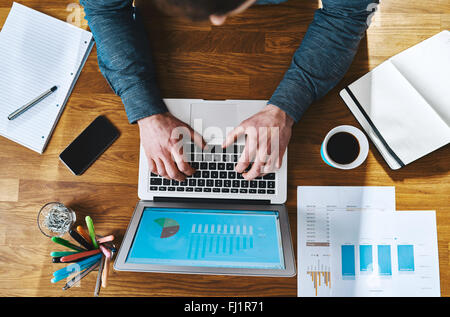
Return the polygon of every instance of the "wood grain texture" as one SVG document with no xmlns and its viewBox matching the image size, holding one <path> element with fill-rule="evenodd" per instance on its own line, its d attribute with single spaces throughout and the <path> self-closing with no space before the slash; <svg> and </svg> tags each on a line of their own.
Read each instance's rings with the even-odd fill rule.
<svg viewBox="0 0 450 317">
<path fill-rule="evenodd" d="M 9 178 L 3 178 L 1 179 L 0 180 L 0 201 L 7 201 L 16 202 L 18 201 L 19 187 L 19 179 Z"/>
<path fill-rule="evenodd" d="M 120 244 L 137 200 L 139 134 L 137 127 L 128 123 L 120 98 L 114 95 L 98 69 L 95 48 L 87 62 L 44 154 L 39 155 L 4 138 L 0 138 L 0 190 L 7 187 L 9 191 L 0 193 L 0 296 L 92 296 L 97 274 L 91 274 L 82 280 L 81 286 L 62 292 L 62 283 L 50 284 L 51 274 L 62 264 L 51 264 L 50 251 L 63 250 L 42 235 L 36 225 L 37 212 L 41 206 L 50 201 L 60 201 L 77 211 L 78 224 L 83 224 L 84 216 L 91 215 L 99 234 L 115 234 Z M 397 210 L 436 210 L 442 296 L 450 296 L 449 256 L 450 252 L 450 200 L 449 147 L 443 148 L 398 171 L 391 171 L 372 144 L 367 161 L 357 169 L 343 172 L 329 167 L 322 162 L 319 151 L 322 139 L 332 127 L 342 124 L 359 125 L 338 95 L 338 91 L 388 58 L 450 26 L 450 4 L 448 0 L 412 1 L 404 2 L 384 0 L 371 25 L 348 72 L 340 84 L 322 99 L 311 106 L 294 129 L 289 149 L 288 207 L 295 250 L 296 246 L 296 185 L 387 185 L 396 187 Z M 155 10 L 146 0 L 138 2 L 153 49 L 160 87 L 164 97 L 219 99 L 269 99 L 290 64 L 292 55 L 300 43 L 318 5 L 316 1 L 291 0 L 282 5 L 253 7 L 241 15 L 231 18 L 221 27 L 212 26 L 207 22 L 190 22 L 178 17 L 170 17 Z M 297 278 L 270 278 L 128 273 L 112 271 L 107 288 L 100 292 L 104 296 L 296 296 Z M 58 154 L 99 114 L 106 115 L 120 130 L 122 136 L 81 176 L 73 176 L 58 159 Z M 76 2 L 56 0 L 23 0 L 21 3 L 65 21 L 76 21 L 69 17 Z M 4 24 L 13 0 L 0 0 L 0 26 Z M 81 20 L 80 27 L 87 28 L 86 21 Z"/>
</svg>

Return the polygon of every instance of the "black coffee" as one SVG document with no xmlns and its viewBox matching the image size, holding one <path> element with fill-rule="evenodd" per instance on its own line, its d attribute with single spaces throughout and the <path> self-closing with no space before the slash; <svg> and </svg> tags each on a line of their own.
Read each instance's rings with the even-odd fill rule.
<svg viewBox="0 0 450 317">
<path fill-rule="evenodd" d="M 330 137 L 326 146 L 326 149 L 329 157 L 336 163 L 345 165 L 351 163 L 358 157 L 360 149 L 359 143 L 355 136 L 349 133 L 345 132 L 338 132 Z"/>
</svg>

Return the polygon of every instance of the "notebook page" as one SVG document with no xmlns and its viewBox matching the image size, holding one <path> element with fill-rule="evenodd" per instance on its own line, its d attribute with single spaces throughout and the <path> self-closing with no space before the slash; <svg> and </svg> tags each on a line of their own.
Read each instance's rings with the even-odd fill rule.
<svg viewBox="0 0 450 317">
<path fill-rule="evenodd" d="M 434 109 L 450 128 L 450 99 L 448 90 L 450 86 L 450 31 L 444 31 L 402 52 L 391 59 L 392 62 L 400 72 Z"/>
<path fill-rule="evenodd" d="M 447 125 L 401 74 L 391 62 L 387 61 L 383 63 L 370 72 L 353 83 L 349 87 L 363 108 L 388 144 L 405 165 L 447 144 L 450 139 L 450 133 Z"/>
<path fill-rule="evenodd" d="M 41 153 L 64 106 L 65 101 L 74 80 L 77 76 L 87 51 L 91 44 L 92 37 L 91 33 L 16 3 L 14 3 L 0 34 L 0 101 L 0 134 L 33 150 Z M 7 119 L 8 115 L 55 85 L 59 88 L 55 92 L 15 119 L 11 121 Z"/>
</svg>

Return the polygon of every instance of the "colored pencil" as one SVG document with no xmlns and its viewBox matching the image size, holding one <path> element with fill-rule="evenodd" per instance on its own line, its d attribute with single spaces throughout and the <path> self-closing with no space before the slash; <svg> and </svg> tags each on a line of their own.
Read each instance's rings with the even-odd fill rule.
<svg viewBox="0 0 450 317">
<path fill-rule="evenodd" d="M 94 248 L 98 249 L 98 244 L 96 240 L 94 225 L 91 217 L 90 216 L 86 216 L 85 219 L 88 229 L 90 237 L 91 237 L 92 245 L 93 243 Z"/>
<path fill-rule="evenodd" d="M 79 225 L 76 229 L 79 234 L 89 243 L 92 243 L 92 241 L 89 235 L 84 229 L 83 227 Z"/>
<path fill-rule="evenodd" d="M 86 259 L 85 261 L 80 261 L 82 262 L 72 264 L 64 268 L 54 272 L 53 274 L 54 278 L 50 282 L 55 283 L 61 280 L 66 278 L 72 274 L 76 272 L 79 272 L 84 270 L 89 267 L 100 259 L 101 255 L 100 254 Z"/>
<path fill-rule="evenodd" d="M 82 259 L 83 258 L 89 257 L 97 254 L 101 252 L 100 251 L 99 249 L 94 249 L 96 250 L 91 250 L 71 255 L 65 256 L 61 258 L 61 262 L 68 262 Z"/>
<path fill-rule="evenodd" d="M 98 238 L 97 241 L 97 242 L 101 244 L 102 243 L 110 242 L 114 240 L 114 235 L 109 235 L 107 236 Z"/>
<path fill-rule="evenodd" d="M 107 287 L 107 283 L 109 271 L 110 261 L 110 257 L 106 257 L 105 255 L 104 265 L 102 273 L 101 283 L 102 281 L 102 287 L 105 288 Z"/>
<path fill-rule="evenodd" d="M 74 263 L 63 268 L 54 272 L 53 275 L 54 276 L 65 275 L 69 273 L 69 274 L 73 271 L 78 269 L 79 271 L 79 268 L 87 263 L 92 263 L 98 260 L 102 256 L 101 254 L 97 254 L 97 255 L 92 256 L 81 261 L 76 263 Z"/>
<path fill-rule="evenodd" d="M 90 250 L 94 249 L 93 245 L 85 240 L 76 230 L 72 229 L 70 229 L 69 233 L 72 238 L 76 241 L 82 246 L 87 249 Z"/>
<path fill-rule="evenodd" d="M 83 271 L 79 274 L 74 277 L 69 281 L 66 284 L 66 285 L 61 289 L 66 290 L 70 288 L 76 284 L 78 282 L 92 271 L 99 266 L 100 262 L 101 261 L 97 261 L 91 266 Z"/>
<path fill-rule="evenodd" d="M 105 259 L 105 258 L 103 255 L 100 262 L 97 278 L 96 281 L 95 291 L 94 289 L 94 296 L 96 297 L 98 296 L 100 292 L 101 278 L 104 265 Z"/>
<path fill-rule="evenodd" d="M 68 255 L 79 253 L 77 250 L 77 252 L 67 251 L 54 251 L 49 254 L 53 257 L 62 257 Z"/>
<path fill-rule="evenodd" d="M 66 240 L 59 237 L 53 237 L 50 239 L 54 242 L 69 248 L 78 251 L 86 251 L 84 248 L 77 246 L 73 244 Z"/>
<path fill-rule="evenodd" d="M 105 257 L 110 258 L 111 258 L 111 251 L 107 248 L 101 244 L 100 243 L 99 247 L 101 251 L 105 256 Z"/>
</svg>

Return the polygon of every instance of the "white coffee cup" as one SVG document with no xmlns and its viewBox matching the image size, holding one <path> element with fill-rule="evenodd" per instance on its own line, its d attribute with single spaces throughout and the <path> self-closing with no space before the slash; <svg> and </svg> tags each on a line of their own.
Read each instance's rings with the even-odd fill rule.
<svg viewBox="0 0 450 317">
<path fill-rule="evenodd" d="M 342 125 L 336 127 L 329 131 L 325 137 L 321 147 L 321 155 L 324 162 L 333 167 L 340 169 L 352 169 L 357 167 L 361 165 L 366 159 L 368 155 L 369 147 L 368 140 L 366 136 L 362 131 L 355 127 L 347 125 Z M 329 156 L 327 152 L 327 145 L 330 138 L 335 134 L 340 132 L 345 132 L 350 134 L 354 136 L 357 140 L 359 144 L 359 153 L 355 160 L 348 164 L 340 164 L 332 160 Z"/>
</svg>

